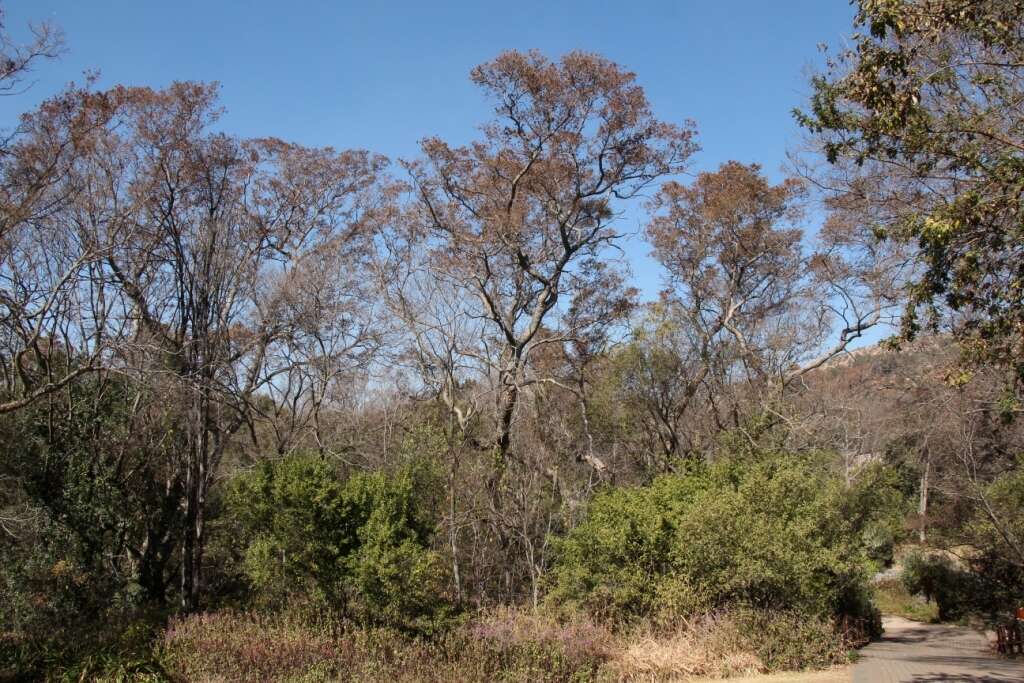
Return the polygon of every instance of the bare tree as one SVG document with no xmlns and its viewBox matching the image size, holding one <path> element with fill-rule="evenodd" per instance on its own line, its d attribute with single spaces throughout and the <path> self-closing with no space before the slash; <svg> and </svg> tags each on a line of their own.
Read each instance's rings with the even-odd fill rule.
<svg viewBox="0 0 1024 683">
<path fill-rule="evenodd" d="M 646 231 L 656 257 L 668 269 L 667 287 L 661 307 L 663 316 L 645 336 L 635 355 L 638 393 L 655 425 L 666 458 L 682 454 L 682 420 L 696 403 L 708 406 L 716 428 L 739 427 L 739 413 L 735 406 L 720 405 L 743 384 L 763 384 L 787 368 L 808 343 L 801 307 L 811 294 L 803 266 L 800 230 L 795 226 L 802 216 L 803 184 L 790 179 L 772 187 L 761 175 L 759 166 L 727 162 L 717 172 L 701 173 L 689 187 L 668 182 L 652 203 L 654 215 Z M 690 453 L 695 445 L 692 436 L 688 438 Z"/>
<path fill-rule="evenodd" d="M 805 244 L 802 228 L 808 198 L 804 182 L 793 178 L 772 186 L 757 167 L 728 161 L 715 172 L 701 173 L 690 186 L 667 183 L 651 204 L 654 214 L 647 230 L 655 255 L 668 271 L 666 292 L 639 331 L 630 354 L 624 357 L 627 384 L 666 459 L 683 453 L 702 453 L 708 436 L 724 429 L 740 430 L 752 414 L 761 413 L 784 419 L 777 403 L 790 385 L 844 351 L 870 328 L 889 321 L 900 303 L 899 284 L 905 257 L 881 246 L 857 218 L 856 207 L 839 203 L 812 244 Z"/>
<path fill-rule="evenodd" d="M 364 216 L 353 215 L 347 225 L 335 237 L 313 247 L 285 273 L 276 276 L 274 284 L 281 296 L 280 321 L 287 330 L 268 347 L 266 372 L 272 379 L 263 387 L 270 400 L 256 402 L 256 412 L 274 430 L 275 452 L 283 454 L 297 447 L 312 447 L 324 455 L 333 454 L 324 423 L 324 411 L 343 404 L 349 393 L 364 391 L 374 361 L 384 343 L 385 309 L 378 301 L 372 276 L 374 250 L 370 233 L 365 227 L 369 215 L 376 211 L 375 198 L 364 193 L 359 210 Z"/>
<path fill-rule="evenodd" d="M 0 332 L 3 336 L 0 364 L 3 368 L 4 396 L 0 401 L 0 413 L 17 410 L 64 387 L 83 374 L 96 370 L 108 346 L 104 341 L 109 302 L 98 290 L 103 288 L 98 245 L 84 233 L 55 228 L 54 216 L 89 188 L 66 180 L 90 144 L 94 132 L 109 124 L 114 108 L 83 89 L 72 86 L 0 134 Z M 7 32 L 2 9 L 0 9 L 0 96 L 15 96 L 27 90 L 26 77 L 39 62 L 56 58 L 63 52 L 63 33 L 48 21 L 30 26 L 31 39 L 20 44 Z"/>
<path fill-rule="evenodd" d="M 7 96 L 20 94 L 26 88 L 24 81 L 37 62 L 58 58 L 64 50 L 64 37 L 61 29 L 48 21 L 28 26 L 32 36 L 28 43 L 21 43 L 13 39 L 7 30 L 6 11 L 0 6 L 0 95 Z"/>
<path fill-rule="evenodd" d="M 218 114 L 215 87 L 180 82 L 161 92 L 143 88 L 117 88 L 105 93 L 82 93 L 71 110 L 43 108 L 33 140 L 66 129 L 78 120 L 106 116 L 106 125 L 94 126 L 65 174 L 51 189 L 57 196 L 74 198 L 70 206 L 50 213 L 58 240 L 75 238 L 88 243 L 88 277 L 80 286 L 91 294 L 79 303 L 83 311 L 107 302 L 100 319 L 130 332 L 120 336 L 124 366 L 120 369 L 150 383 L 170 383 L 172 395 L 186 407 L 184 448 L 181 454 L 185 523 L 182 551 L 182 604 L 195 610 L 200 596 L 207 495 L 232 436 L 249 421 L 260 393 L 294 368 L 281 348 L 307 349 L 295 363 L 329 378 L 339 356 L 360 356 L 370 335 L 338 308 L 343 300 L 332 294 L 330 307 L 302 298 L 313 287 L 344 287 L 345 279 L 328 279 L 324 266 L 353 267 L 371 245 L 362 225 L 362 210 L 385 161 L 366 153 L 308 149 L 274 140 L 240 140 L 208 131 Z M 332 347 L 310 357 L 308 331 L 324 343 L 330 338 Z M 76 341 L 88 340 L 91 329 L 80 330 Z M 115 357 L 105 363 L 116 369 Z"/>
<path fill-rule="evenodd" d="M 475 354 L 486 363 L 496 384 L 494 442 L 499 459 L 495 474 L 498 478 L 509 451 L 514 417 L 522 388 L 539 379 L 528 375 L 530 353 L 540 346 L 571 341 L 581 331 L 560 328 L 559 303 L 592 283 L 598 272 L 589 267 L 618 236 L 611 226 L 616 214 L 616 201 L 634 197 L 658 177 L 681 170 L 694 149 L 692 129 L 663 123 L 655 119 L 635 78 L 611 62 L 594 55 L 573 52 L 554 64 L 537 53 L 508 52 L 472 71 L 472 78 L 495 103 L 497 118 L 483 127 L 483 138 L 465 147 L 452 147 L 437 138 L 423 141 L 424 160 L 407 165 L 417 198 L 413 225 L 427 237 L 435 276 L 473 297 L 488 334 Z"/>
</svg>

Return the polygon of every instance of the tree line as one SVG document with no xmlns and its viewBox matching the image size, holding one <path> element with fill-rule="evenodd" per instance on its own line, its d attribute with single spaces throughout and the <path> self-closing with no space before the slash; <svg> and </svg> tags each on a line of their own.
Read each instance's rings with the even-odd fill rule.
<svg viewBox="0 0 1024 683">
<path fill-rule="evenodd" d="M 950 547 L 971 543 L 1011 590 L 1024 570 L 1024 532 L 1011 512 L 1021 393 L 1022 67 L 1024 9 L 1019 2 L 860 0 L 855 41 L 814 78 L 811 103 L 794 113 L 808 135 L 788 177 L 774 183 L 757 164 L 735 161 L 689 176 L 698 146 L 696 125 L 659 120 L 633 73 L 595 53 L 504 52 L 469 74 L 493 112 L 465 146 L 427 137 L 412 159 L 390 160 L 370 151 L 308 147 L 272 138 L 240 138 L 221 130 L 217 86 L 183 81 L 165 87 L 72 85 L 22 115 L 0 143 L 0 427 L 4 434 L 0 530 L 25 597 L 56 576 L 72 602 L 92 598 L 197 611 L 237 595 L 244 565 L 253 584 L 285 591 L 298 577 L 348 567 L 319 589 L 355 581 L 369 611 L 393 608 L 383 596 L 404 592 L 417 614 L 428 593 L 446 595 L 452 605 L 534 604 L 585 579 L 553 566 L 559 553 L 604 558 L 588 537 L 616 487 L 655 486 L 739 452 L 835 453 L 829 465 L 851 488 L 878 461 L 900 473 L 909 521 L 873 529 L 895 543 L 907 523 L 924 543 L 933 525 Z M 15 98 L 30 68 L 62 51 L 60 31 L 42 24 L 28 46 L 1 35 L 0 87 Z M 622 257 L 628 208 L 643 208 L 642 236 L 664 272 L 661 295 L 644 302 Z M 425 594 L 381 587 L 380 562 L 434 576 Z M 892 325 L 901 355 L 850 356 L 851 343 Z M 325 495 L 340 505 L 307 518 L 275 517 L 302 498 L 315 511 Z M 329 529 L 340 534 L 327 554 L 302 544 Z M 325 468 L 347 483 L 313 485 Z M 714 470 L 707 486 L 724 486 L 729 474 Z"/>
</svg>

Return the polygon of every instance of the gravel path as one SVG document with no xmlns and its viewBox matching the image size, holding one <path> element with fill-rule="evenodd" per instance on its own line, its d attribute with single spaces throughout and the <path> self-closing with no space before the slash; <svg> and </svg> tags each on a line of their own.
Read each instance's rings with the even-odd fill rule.
<svg viewBox="0 0 1024 683">
<path fill-rule="evenodd" d="M 970 629 L 946 625 L 927 625 L 895 617 L 887 617 L 884 621 L 885 632 L 882 639 L 862 649 L 860 658 L 853 669 L 853 683 L 1024 683 L 1024 662 L 1000 659 L 991 653 L 983 636 Z"/>
</svg>

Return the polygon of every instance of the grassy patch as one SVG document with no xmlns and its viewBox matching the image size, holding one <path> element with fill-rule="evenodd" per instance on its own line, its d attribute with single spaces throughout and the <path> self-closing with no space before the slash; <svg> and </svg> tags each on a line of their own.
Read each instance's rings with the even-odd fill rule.
<svg viewBox="0 0 1024 683">
<path fill-rule="evenodd" d="M 688 680 L 692 677 L 727 678 L 780 671 L 825 668 L 848 661 L 848 649 L 829 621 L 792 613 L 759 611 L 741 608 L 721 611 L 694 618 L 678 629 L 649 634 L 635 632 L 626 636 L 624 645 L 611 664 L 615 680 L 640 682 Z"/>
<path fill-rule="evenodd" d="M 891 579 L 878 583 L 874 587 L 874 603 L 882 613 L 899 616 L 916 621 L 927 623 L 935 623 L 939 622 L 938 607 L 936 603 L 927 601 L 922 597 L 910 594 L 899 579 Z"/>
</svg>

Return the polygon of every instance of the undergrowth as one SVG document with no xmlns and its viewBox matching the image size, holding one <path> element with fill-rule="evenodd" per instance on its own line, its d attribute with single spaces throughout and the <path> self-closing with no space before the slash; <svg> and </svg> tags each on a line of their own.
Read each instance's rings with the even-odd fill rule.
<svg viewBox="0 0 1024 683">
<path fill-rule="evenodd" d="M 718 611 L 681 621 L 673 628 L 646 626 L 619 631 L 579 615 L 569 619 L 505 608 L 480 613 L 444 632 L 427 637 L 385 628 L 358 628 L 286 614 L 266 615 L 226 611 L 174 621 L 159 644 L 159 659 L 171 676 L 190 681 L 413 681 L 453 682 L 458 681 L 670 681 L 681 676 L 723 676 L 825 667 L 847 661 L 849 649 L 830 622 L 793 613 L 772 613 L 745 608 Z"/>
</svg>

